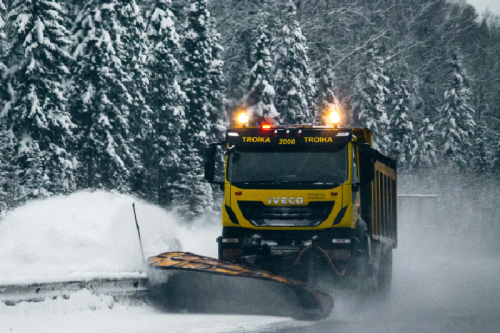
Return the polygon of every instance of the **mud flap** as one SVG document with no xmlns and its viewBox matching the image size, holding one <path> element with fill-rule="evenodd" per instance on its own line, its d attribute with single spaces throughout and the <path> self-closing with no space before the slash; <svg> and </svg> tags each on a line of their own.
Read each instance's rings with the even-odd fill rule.
<svg viewBox="0 0 500 333">
<path fill-rule="evenodd" d="M 149 299 L 159 305 L 172 311 L 206 313 L 233 313 L 289 316 L 302 319 L 316 320 L 327 317 L 333 309 L 333 298 L 325 293 L 311 288 L 307 285 L 298 281 L 259 270 L 251 269 L 244 266 L 184 252 L 171 252 L 148 258 L 150 268 L 149 283 Z"/>
</svg>

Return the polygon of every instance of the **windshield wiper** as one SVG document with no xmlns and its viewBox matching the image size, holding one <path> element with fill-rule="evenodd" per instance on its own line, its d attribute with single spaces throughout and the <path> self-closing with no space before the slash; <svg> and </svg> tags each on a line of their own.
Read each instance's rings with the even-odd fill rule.
<svg viewBox="0 0 500 333">
<path fill-rule="evenodd" d="M 239 184 L 243 183 L 246 184 L 278 184 L 278 185 L 282 182 L 278 182 L 273 180 L 267 180 L 265 181 L 245 181 L 235 182 L 236 184 L 240 183 Z"/>
<path fill-rule="evenodd" d="M 281 183 L 290 183 L 305 184 L 322 185 L 330 185 L 339 186 L 342 184 L 336 183 L 325 183 L 327 182 L 316 180 L 318 181 L 302 181 L 298 180 L 300 181 L 284 181 Z"/>
</svg>

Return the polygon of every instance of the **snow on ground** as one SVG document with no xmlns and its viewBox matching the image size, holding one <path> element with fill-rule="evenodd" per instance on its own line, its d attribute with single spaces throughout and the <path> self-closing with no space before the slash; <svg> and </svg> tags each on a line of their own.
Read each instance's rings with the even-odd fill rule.
<svg viewBox="0 0 500 333">
<path fill-rule="evenodd" d="M 169 251 L 180 250 L 215 257 L 217 253 L 216 237 L 221 233 L 219 220 L 209 217 L 183 225 L 174 214 L 130 196 L 100 191 L 83 191 L 67 196 L 61 196 L 30 202 L 9 213 L 0 224 L 0 285 L 29 283 L 86 280 L 98 277 L 145 276 L 145 268 L 143 264 L 132 207 L 135 201 L 145 255 L 150 256 Z M 111 296 L 91 294 L 87 289 L 70 294 L 69 298 L 46 299 L 42 302 L 22 302 L 10 307 L 0 301 L 0 333 L 9 332 L 65 333 L 98 332 L 201 332 L 260 331 L 285 324 L 301 326 L 300 322 L 281 317 L 225 315 L 175 314 L 162 312 L 146 304 L 132 304 L 117 303 Z"/>
<path fill-rule="evenodd" d="M 55 282 L 67 280 L 84 280 L 96 277 L 112 277 L 144 275 L 146 270 L 143 264 L 132 207 L 132 203 L 136 202 L 136 210 L 146 257 L 169 251 L 177 250 L 188 251 L 213 257 L 217 255 L 216 237 L 220 235 L 220 223 L 212 218 L 201 219 L 188 224 L 181 224 L 176 216 L 162 208 L 143 202 L 131 196 L 101 191 L 81 191 L 68 196 L 60 196 L 30 202 L 7 214 L 5 220 L 0 222 L 0 285 L 40 282 Z"/>
<path fill-rule="evenodd" d="M 46 300 L 38 303 L 24 302 L 20 303 L 15 306 L 7 306 L 0 302 L 0 333 L 31 333 L 35 332 L 66 333 L 83 333 L 117 332 L 122 333 L 135 332 L 161 333 L 190 332 L 196 333 L 207 332 L 246 332 L 267 330 L 284 324 L 296 326 L 304 323 L 294 322 L 287 318 L 278 317 L 227 315 L 171 314 L 159 311 L 145 304 L 131 306 L 126 304 L 114 302 L 112 297 L 103 295 L 94 295 L 85 289 L 81 291 L 71 294 L 69 299 Z"/>
</svg>

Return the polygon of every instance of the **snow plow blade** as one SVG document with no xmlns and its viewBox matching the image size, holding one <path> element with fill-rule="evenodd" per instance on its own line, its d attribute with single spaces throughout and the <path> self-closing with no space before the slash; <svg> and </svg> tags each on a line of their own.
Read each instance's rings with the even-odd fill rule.
<svg viewBox="0 0 500 333">
<path fill-rule="evenodd" d="M 232 263 L 224 262 L 214 259 L 183 252 L 168 252 L 148 259 L 150 268 L 149 289 L 149 299 L 161 306 L 171 311 L 206 313 L 232 313 L 289 316 L 301 319 L 314 320 L 325 318 L 330 314 L 333 308 L 333 298 L 325 293 L 311 288 L 302 282 Z"/>
</svg>

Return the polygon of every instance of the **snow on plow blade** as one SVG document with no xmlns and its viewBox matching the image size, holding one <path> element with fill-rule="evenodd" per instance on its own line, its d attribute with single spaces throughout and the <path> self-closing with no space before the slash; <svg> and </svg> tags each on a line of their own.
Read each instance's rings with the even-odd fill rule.
<svg viewBox="0 0 500 333">
<path fill-rule="evenodd" d="M 148 259 L 151 270 L 149 280 L 149 299 L 161 306 L 174 311 L 210 313 L 234 313 L 276 315 L 291 316 L 302 319 L 320 319 L 329 315 L 333 308 L 333 298 L 325 293 L 311 288 L 307 285 L 298 281 L 259 270 L 249 268 L 244 266 L 184 252 L 168 252 Z"/>
</svg>

